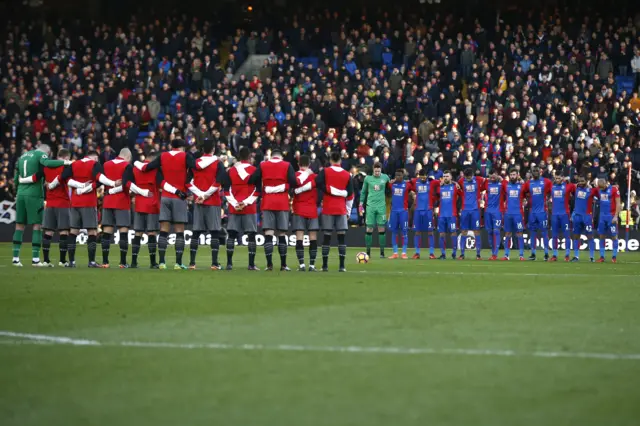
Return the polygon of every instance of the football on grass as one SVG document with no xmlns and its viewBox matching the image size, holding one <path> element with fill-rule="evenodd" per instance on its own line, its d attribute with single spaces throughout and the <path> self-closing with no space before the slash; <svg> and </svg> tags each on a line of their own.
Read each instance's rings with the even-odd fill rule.
<svg viewBox="0 0 640 426">
<path fill-rule="evenodd" d="M 369 255 L 367 253 L 363 252 L 359 252 L 358 254 L 357 252 L 356 259 L 357 263 L 362 263 L 360 264 L 368 263 L 369 259 Z"/>
</svg>

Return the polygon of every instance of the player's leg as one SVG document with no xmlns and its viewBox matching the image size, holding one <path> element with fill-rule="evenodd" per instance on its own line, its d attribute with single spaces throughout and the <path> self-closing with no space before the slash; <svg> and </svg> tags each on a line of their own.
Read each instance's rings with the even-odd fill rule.
<svg viewBox="0 0 640 426">
<path fill-rule="evenodd" d="M 262 211 L 263 218 L 263 230 L 265 238 L 264 251 L 267 263 L 267 267 L 266 270 L 269 271 L 273 270 L 273 263 L 272 259 L 273 253 L 273 239 L 276 227 L 276 223 L 275 212 L 271 211 Z"/>
<path fill-rule="evenodd" d="M 608 234 L 611 236 L 613 245 L 612 262 L 615 263 L 617 262 L 617 258 L 619 247 L 618 234 L 618 230 L 617 223 L 614 223 L 610 220 L 608 224 Z"/>
<path fill-rule="evenodd" d="M 414 241 L 415 253 L 413 257 L 414 259 L 418 259 L 420 258 L 420 254 L 422 242 L 422 232 L 416 230 L 414 234 Z M 415 212 L 414 214 L 414 221 L 415 219 Z M 414 228 L 415 230 L 415 225 Z"/>
<path fill-rule="evenodd" d="M 47 266 L 53 266 L 53 265 L 50 259 L 50 250 L 51 244 L 53 237 L 54 231 L 46 229 L 43 231 L 42 238 L 43 264 Z"/>
<path fill-rule="evenodd" d="M 377 213 L 374 208 L 366 209 L 365 216 L 365 224 L 366 228 L 365 241 L 366 251 L 368 255 L 370 255 L 373 239 L 373 229 L 377 222 Z"/>
<path fill-rule="evenodd" d="M 241 228 L 248 237 L 248 260 L 249 264 L 248 269 L 251 270 L 259 270 L 255 265 L 255 259 L 257 248 L 256 240 L 257 228 L 257 218 L 256 214 L 249 214 L 245 215 L 241 215 L 236 218 L 241 218 Z"/>
<path fill-rule="evenodd" d="M 161 197 L 161 206 L 159 216 L 160 231 L 158 241 L 159 269 L 166 269 L 166 252 L 168 245 L 168 238 L 171 225 L 172 213 L 170 199 L 166 197 Z"/>
<path fill-rule="evenodd" d="M 138 219 L 136 217 L 134 220 L 134 227 L 135 233 L 134 237 L 132 241 L 132 257 L 131 268 L 138 268 L 138 259 L 139 253 L 141 246 L 141 242 L 142 232 L 139 231 L 138 223 Z M 152 237 L 149 235 L 149 244 Z M 134 215 L 136 216 L 139 214 L 137 213 Z"/>
<path fill-rule="evenodd" d="M 346 215 L 338 215 L 332 216 L 333 222 L 333 227 L 337 232 L 338 245 L 339 261 L 339 272 L 346 272 L 345 264 L 347 248 L 346 243 L 346 232 L 348 229 L 348 221 Z"/>
<path fill-rule="evenodd" d="M 129 245 L 129 239 L 128 235 L 129 225 L 125 226 L 119 227 L 119 238 L 120 260 L 120 268 L 128 268 L 127 260 Z M 127 211 L 123 211 L 120 213 L 130 213 Z"/>
<path fill-rule="evenodd" d="M 505 235 L 504 252 L 504 256 L 503 260 L 510 260 L 510 253 L 512 245 L 512 236 L 516 229 L 515 225 L 515 221 L 512 215 L 505 215 L 504 219 Z"/>
<path fill-rule="evenodd" d="M 287 265 L 287 259 L 288 243 L 286 234 L 289 229 L 289 211 L 280 211 L 276 213 L 277 220 L 278 240 L 278 251 L 280 256 L 281 266 L 281 271 L 288 271 L 290 270 Z"/>
<path fill-rule="evenodd" d="M 537 253 L 537 240 L 536 236 L 539 228 L 537 220 L 537 216 L 532 212 L 530 211 L 528 221 L 528 227 L 531 249 L 531 254 L 528 260 L 535 260 Z"/>
<path fill-rule="evenodd" d="M 316 230 L 310 231 L 309 232 L 310 245 L 309 246 L 309 255 L 310 261 L 309 270 L 310 272 L 315 271 L 315 263 L 317 255 L 317 230 L 319 227 L 317 217 L 315 220 L 315 226 Z"/>
<path fill-rule="evenodd" d="M 294 215 L 293 220 L 293 225 L 292 227 L 295 231 L 296 239 L 296 243 L 295 250 L 297 259 L 299 263 L 299 271 L 304 271 L 306 270 L 303 241 L 304 237 L 304 230 L 298 229 L 302 226 L 300 224 L 303 220 L 300 216 Z"/>
<path fill-rule="evenodd" d="M 109 266 L 109 258 L 111 241 L 116 224 L 115 221 L 115 214 L 113 209 L 103 208 L 102 213 L 102 233 L 101 237 L 102 259 L 102 263 L 103 267 L 108 268 Z"/>
<path fill-rule="evenodd" d="M 586 220 L 585 233 L 587 234 L 589 249 L 590 257 L 590 261 L 594 263 L 595 243 L 593 236 L 593 220 L 591 215 L 588 215 Z"/>
<path fill-rule="evenodd" d="M 524 222 L 522 216 L 518 215 L 520 216 L 516 216 L 516 225 L 517 231 L 516 235 L 518 239 L 519 252 L 520 260 L 524 260 L 524 250 L 525 246 L 523 233 L 524 227 Z"/>
<path fill-rule="evenodd" d="M 185 247 L 185 239 L 184 234 L 185 222 L 181 222 L 179 223 L 173 223 L 174 230 L 176 234 L 175 248 L 176 264 L 178 268 L 182 269 L 186 269 L 183 264 L 183 255 Z"/>
<path fill-rule="evenodd" d="M 564 215 L 560 217 L 561 219 L 561 228 L 563 232 L 564 239 L 565 245 L 565 261 L 569 261 L 571 252 L 571 233 L 569 217 L 568 215 Z"/>
<path fill-rule="evenodd" d="M 380 247 L 380 257 L 384 259 L 384 249 L 387 244 L 387 233 L 386 235 L 387 227 L 387 213 L 385 210 L 381 210 L 376 213 L 375 222 L 378 226 L 378 244 Z"/>
<path fill-rule="evenodd" d="M 461 232 L 460 239 L 460 250 L 461 254 L 460 258 L 464 259 L 465 255 L 466 245 L 467 243 L 468 231 L 472 229 L 471 224 L 472 217 L 471 212 L 467 211 L 463 211 L 460 215 L 460 228 Z"/>
<path fill-rule="evenodd" d="M 551 239 L 550 243 L 552 246 L 552 256 L 551 261 L 557 261 L 558 255 L 558 246 L 559 232 L 561 228 L 561 216 L 557 215 L 551 215 Z"/>
<path fill-rule="evenodd" d="M 441 251 L 441 256 L 438 258 L 442 260 L 446 259 L 446 240 L 447 226 L 446 228 L 447 223 L 445 218 L 439 216 L 438 219 L 439 246 Z"/>
<path fill-rule="evenodd" d="M 79 209 L 83 227 L 87 230 L 88 234 L 87 247 L 89 262 L 88 266 L 91 268 L 99 268 L 103 266 L 96 262 L 97 234 L 98 223 L 97 208 L 93 207 L 84 207 Z"/>
<path fill-rule="evenodd" d="M 399 214 L 395 211 L 391 211 L 389 221 L 389 228 L 391 232 L 392 246 L 392 256 L 389 258 L 398 258 L 398 243 L 397 239 L 398 229 L 400 225 Z"/>
<path fill-rule="evenodd" d="M 408 239 L 409 219 L 408 211 L 402 211 L 401 214 L 401 223 L 400 223 L 402 234 L 402 258 L 407 258 Z"/>
<path fill-rule="evenodd" d="M 43 220 L 44 199 L 39 197 L 24 197 L 27 216 L 26 225 L 32 226 L 32 265 L 38 267 L 43 265 L 40 262 L 40 252 L 42 244 L 42 230 L 41 228 Z"/>
<path fill-rule="evenodd" d="M 541 226 L 541 234 L 542 243 L 545 255 L 544 260 L 548 262 L 549 256 L 549 248 L 550 244 L 549 237 L 549 230 L 548 213 L 542 213 L 540 218 Z"/>
<path fill-rule="evenodd" d="M 189 246 L 190 261 L 189 262 L 189 269 L 196 269 L 196 263 L 197 253 L 199 246 L 199 238 L 201 233 L 206 231 L 206 225 L 205 227 L 206 218 L 204 217 L 205 213 L 205 207 L 201 204 L 195 204 L 193 210 L 193 222 L 192 233 Z M 214 236 L 212 233 L 211 238 L 212 251 L 213 249 L 213 244 Z"/>
<path fill-rule="evenodd" d="M 608 225 L 607 220 L 601 213 L 598 224 L 597 231 L 599 239 L 599 251 L 600 257 L 599 262 L 604 262 L 605 256 L 606 235 L 608 232 Z"/>
<path fill-rule="evenodd" d="M 330 250 L 331 240 L 333 229 L 333 221 L 331 216 L 327 215 L 321 215 L 321 226 L 323 230 L 322 258 L 322 271 L 324 272 L 328 271 L 328 262 Z"/>
<path fill-rule="evenodd" d="M 474 243 L 476 250 L 476 259 L 479 260 L 481 259 L 482 240 L 480 230 L 480 211 L 473 211 L 472 225 L 474 236 Z"/>
<path fill-rule="evenodd" d="M 457 218 L 453 217 L 448 219 L 448 227 L 450 234 L 451 241 L 452 247 L 452 259 L 455 259 L 457 254 L 458 244 L 458 239 L 456 221 L 456 219 Z"/>
<path fill-rule="evenodd" d="M 427 212 L 416 210 L 414 212 L 413 219 L 414 241 L 415 253 L 413 257 L 415 259 L 420 259 L 420 254 L 422 242 L 422 235 L 426 213 Z"/>
<path fill-rule="evenodd" d="M 571 262 L 579 261 L 580 240 L 580 236 L 583 231 L 584 224 L 582 216 L 574 213 L 573 220 L 573 246 L 574 256 Z"/>
<path fill-rule="evenodd" d="M 72 207 L 69 214 L 70 216 L 70 231 L 69 236 L 67 240 L 67 251 L 69 262 L 69 267 L 75 268 L 75 257 L 77 237 L 82 224 L 80 215 L 79 208 Z"/>
<path fill-rule="evenodd" d="M 20 259 L 20 254 L 23 237 L 27 221 L 26 197 L 18 195 L 15 206 L 16 214 L 16 224 L 12 240 L 12 253 L 13 257 L 12 264 L 16 266 L 22 266 Z"/>
</svg>

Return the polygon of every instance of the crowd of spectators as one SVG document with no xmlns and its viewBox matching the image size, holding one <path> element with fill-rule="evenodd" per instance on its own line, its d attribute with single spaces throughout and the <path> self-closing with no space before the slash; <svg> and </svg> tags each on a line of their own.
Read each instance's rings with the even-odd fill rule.
<svg viewBox="0 0 640 426">
<path fill-rule="evenodd" d="M 248 145 L 256 162 L 262 160 L 277 145 L 294 164 L 301 153 L 311 155 L 314 170 L 324 166 L 330 151 L 340 151 L 344 165 L 356 176 L 366 173 L 377 160 L 391 176 L 400 167 L 412 178 L 422 167 L 437 178 L 447 168 L 455 174 L 468 167 L 485 177 L 494 169 L 504 174 L 511 166 L 519 169 L 524 178 L 532 164 L 542 167 L 547 178 L 558 172 L 572 178 L 581 172 L 618 183 L 625 197 L 628 168 L 640 169 L 640 23 L 626 17 L 607 19 L 558 10 L 545 13 L 522 14 L 522 22 L 499 22 L 491 27 L 452 15 L 394 16 L 386 12 L 347 15 L 327 11 L 289 16 L 279 28 L 246 28 L 229 35 L 230 44 L 214 40 L 210 23 L 197 17 L 175 16 L 145 21 L 134 18 L 121 27 L 99 24 L 92 27 L 58 22 L 36 25 L 26 22 L 8 25 L 0 39 L 0 201 L 14 197 L 14 165 L 21 152 L 46 142 L 54 149 L 69 148 L 76 159 L 94 148 L 104 161 L 114 158 L 121 147 L 129 147 L 139 158 L 168 148 L 173 138 L 184 138 L 195 152 L 207 137 L 216 140 L 218 154 L 230 165 L 239 147 Z M 269 56 L 256 74 L 230 78 L 247 58 L 255 53 Z M 620 80 L 631 81 L 630 91 L 619 88 Z"/>
</svg>

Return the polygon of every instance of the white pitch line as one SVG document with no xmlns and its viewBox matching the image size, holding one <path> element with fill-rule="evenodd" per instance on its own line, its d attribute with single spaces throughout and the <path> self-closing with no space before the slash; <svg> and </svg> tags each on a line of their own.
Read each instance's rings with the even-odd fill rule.
<svg viewBox="0 0 640 426">
<path fill-rule="evenodd" d="M 103 347 L 120 347 L 166 349 L 197 350 L 250 351 L 310 352 L 365 354 L 414 355 L 441 355 L 474 356 L 519 357 L 554 358 L 583 359 L 614 360 L 640 360 L 640 354 L 600 353 L 553 351 L 534 351 L 530 352 L 510 350 L 480 349 L 419 348 L 399 347 L 338 346 L 318 346 L 279 344 L 272 345 L 266 344 L 197 343 L 148 342 L 132 341 L 102 341 L 36 334 L 22 333 L 7 331 L 0 331 L 0 336 L 11 337 L 15 340 L 0 340 L 0 344 L 7 345 L 22 345 L 26 344 L 43 345 L 61 345 Z"/>
<path fill-rule="evenodd" d="M 476 275 L 499 276 L 511 276 L 554 277 L 560 277 L 564 276 L 571 277 L 593 277 L 593 274 L 577 274 L 571 273 L 567 274 L 557 273 L 527 273 L 505 272 L 489 272 L 457 271 L 355 271 L 356 273 L 382 275 L 464 275 Z M 602 276 L 611 277 L 629 277 L 640 278 L 640 274 L 608 274 Z"/>
</svg>

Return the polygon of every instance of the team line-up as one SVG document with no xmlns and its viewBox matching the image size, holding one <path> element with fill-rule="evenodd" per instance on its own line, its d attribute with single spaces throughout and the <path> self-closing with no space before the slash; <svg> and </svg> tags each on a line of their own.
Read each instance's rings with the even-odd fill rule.
<svg viewBox="0 0 640 426">
<path fill-rule="evenodd" d="M 21 267 L 20 252 L 25 226 L 33 226 L 32 265 L 52 267 L 49 252 L 54 232 L 59 234 L 60 266 L 75 268 L 76 238 L 82 228 L 88 231 L 89 268 L 108 268 L 112 234 L 119 231 L 120 268 L 136 268 L 142 234 L 147 233 L 151 269 L 166 269 L 167 239 L 172 226 L 176 236 L 174 269 L 195 269 L 200 233 L 211 233 L 211 270 L 232 269 L 235 241 L 242 233 L 248 237 L 249 270 L 256 270 L 257 202 L 260 198 L 267 270 L 273 270 L 273 240 L 276 235 L 281 270 L 288 271 L 286 231 L 295 231 L 299 270 L 315 271 L 318 234 L 322 229 L 322 270 L 327 271 L 332 234 L 337 233 L 340 271 L 345 271 L 347 218 L 355 199 L 351 174 L 340 166 L 340 153 L 330 155 L 330 165 L 315 174 L 309 167 L 309 157 L 301 156 L 298 171 L 275 149 L 269 159 L 255 166 L 251 164 L 249 149 L 240 149 L 237 162 L 227 170 L 214 154 L 213 141 L 205 141 L 202 153 L 197 158 L 185 151 L 185 141 L 174 139 L 171 150 L 131 164 L 131 152 L 125 147 L 116 158 L 101 165 L 94 151 L 79 161 L 70 161 L 69 151 L 60 149 L 57 161 L 49 158 L 50 148 L 45 145 L 21 155 L 16 172 L 18 194 L 16 202 L 16 228 L 13 239 L 13 264 Z M 612 262 L 617 261 L 617 219 L 621 206 L 618 189 L 601 179 L 594 188 L 581 176 L 575 186 L 559 175 L 552 181 L 540 177 L 540 171 L 533 167 L 531 180 L 523 182 L 516 170 L 511 170 L 507 181 L 495 174 L 484 180 L 468 169 L 457 183 L 447 171 L 441 180 L 428 181 L 423 170 L 416 179 L 406 181 L 402 170 L 398 171 L 393 182 L 381 172 L 381 164 L 375 164 L 373 175 L 365 177 L 359 212 L 365 215 L 367 255 L 371 252 L 373 230 L 378 227 L 381 253 L 384 257 L 385 231 L 388 225 L 392 233 L 393 258 L 406 257 L 409 223 L 409 194 L 415 194 L 414 229 L 416 233 L 416 258 L 420 258 L 421 237 L 427 234 L 431 259 L 435 258 L 434 230 L 439 230 L 441 259 L 446 259 L 446 235 L 450 236 L 453 259 L 457 256 L 458 221 L 461 232 L 461 259 L 465 256 L 466 238 L 475 236 L 476 258 L 481 259 L 480 214 L 484 203 L 484 224 L 490 236 L 491 260 L 496 260 L 503 230 L 507 239 L 503 260 L 509 260 L 512 236 L 517 236 L 520 259 L 524 260 L 524 207 L 527 203 L 530 210 L 527 227 L 532 234 L 546 238 L 551 225 L 554 257 L 548 258 L 548 244 L 544 244 L 546 260 L 556 261 L 560 235 L 568 242 L 573 234 L 574 258 L 570 259 L 570 244 L 566 245 L 565 260 L 579 261 L 579 235 L 587 235 L 591 261 L 594 257 L 592 209 L 594 198 L 600 201 L 600 217 L 597 230 L 601 239 L 599 263 L 604 261 L 604 237 L 614 238 Z M 193 193 L 195 201 L 189 267 L 182 262 L 185 246 L 184 231 L 188 218 L 187 192 Z M 102 210 L 102 265 L 96 262 L 98 218 L 98 188 L 105 186 Z M 226 234 L 222 228 L 222 199 L 228 202 L 229 212 Z M 132 263 L 127 264 L 129 228 L 136 232 L 132 242 Z M 306 233 L 309 237 L 309 265 L 307 269 L 302 239 Z M 226 247 L 227 263 L 225 269 L 218 261 L 220 246 Z M 391 213 L 387 224 L 386 193 L 391 193 Z M 398 255 L 397 234 L 403 234 L 402 254 Z M 533 243 L 531 261 L 536 259 L 536 247 Z M 135 200 L 131 218 L 131 197 Z M 40 248 L 45 259 L 40 261 Z"/>
</svg>

